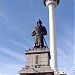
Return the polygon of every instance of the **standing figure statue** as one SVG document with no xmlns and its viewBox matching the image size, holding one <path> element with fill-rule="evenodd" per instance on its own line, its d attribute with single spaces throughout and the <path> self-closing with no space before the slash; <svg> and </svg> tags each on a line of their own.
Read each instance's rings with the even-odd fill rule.
<svg viewBox="0 0 75 75">
<path fill-rule="evenodd" d="M 34 28 L 32 32 L 32 36 L 34 36 L 34 47 L 38 48 L 39 47 L 44 47 L 44 43 L 43 38 L 44 40 L 44 35 L 48 34 L 47 33 L 46 29 L 43 25 L 42 27 L 42 23 L 40 19 L 39 20 L 37 23 L 37 26 Z"/>
</svg>

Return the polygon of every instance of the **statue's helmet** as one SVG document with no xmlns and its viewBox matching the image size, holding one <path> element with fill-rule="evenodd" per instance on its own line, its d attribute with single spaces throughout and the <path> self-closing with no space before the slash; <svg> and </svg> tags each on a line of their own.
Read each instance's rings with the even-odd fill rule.
<svg viewBox="0 0 75 75">
<path fill-rule="evenodd" d="M 38 23 L 42 24 L 42 21 L 39 19 L 37 23 L 38 25 Z"/>
</svg>

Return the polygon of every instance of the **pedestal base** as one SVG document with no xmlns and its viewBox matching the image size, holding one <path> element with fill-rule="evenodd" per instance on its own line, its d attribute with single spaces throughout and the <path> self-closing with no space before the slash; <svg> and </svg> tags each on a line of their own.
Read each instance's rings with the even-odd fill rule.
<svg viewBox="0 0 75 75">
<path fill-rule="evenodd" d="M 42 48 L 37 48 L 29 49 L 25 52 L 26 56 L 26 66 L 24 68 L 23 67 L 21 71 L 19 71 L 19 74 L 22 75 L 67 75 L 65 74 L 61 74 L 56 72 L 52 69 L 51 68 L 49 65 L 50 55 L 49 49 L 44 47 Z"/>
<path fill-rule="evenodd" d="M 53 71 L 52 73 L 38 73 L 26 74 L 20 74 L 23 75 L 54 75 Z"/>
</svg>

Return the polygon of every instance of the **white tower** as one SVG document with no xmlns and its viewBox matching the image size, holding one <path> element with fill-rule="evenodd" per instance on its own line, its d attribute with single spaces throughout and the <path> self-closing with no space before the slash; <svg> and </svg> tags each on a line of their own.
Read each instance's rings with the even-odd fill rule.
<svg viewBox="0 0 75 75">
<path fill-rule="evenodd" d="M 59 0 L 44 0 L 44 5 L 48 7 L 49 9 L 49 22 L 50 36 L 50 52 L 51 56 L 50 65 L 51 69 L 55 70 L 56 72 L 57 70 L 57 53 L 56 42 L 55 29 L 55 20 L 54 16 L 55 18 L 54 14 L 55 16 L 54 12 L 54 8 L 59 4 Z"/>
</svg>

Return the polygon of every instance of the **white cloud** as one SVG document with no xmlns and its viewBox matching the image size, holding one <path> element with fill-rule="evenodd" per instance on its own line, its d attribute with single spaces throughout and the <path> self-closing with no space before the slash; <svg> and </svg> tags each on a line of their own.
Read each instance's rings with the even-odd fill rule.
<svg viewBox="0 0 75 75">
<path fill-rule="evenodd" d="M 65 53 L 63 49 L 62 51 L 62 48 L 58 48 L 58 68 L 59 70 L 64 72 L 68 74 L 66 75 L 72 74 L 74 69 L 73 63 L 74 65 L 73 61 L 74 60 L 67 55 L 69 53 Z M 70 59 L 69 60 L 69 58 L 70 58 Z M 64 70 L 64 68 L 65 68 L 65 69 Z"/>
<path fill-rule="evenodd" d="M 11 50 L 4 48 L 0 48 L 0 51 L 5 53 L 9 55 L 18 59 L 22 61 L 25 61 L 25 59 L 24 55 L 19 54 L 21 53 L 16 53 Z"/>
<path fill-rule="evenodd" d="M 28 47 L 18 42 L 14 41 L 10 39 L 8 39 L 9 41 L 15 45 L 19 46 L 25 49 L 29 48 Z"/>
<path fill-rule="evenodd" d="M 0 70 L 1 75 L 20 75 L 18 74 L 19 72 L 22 68 L 23 67 L 25 66 L 23 65 L 18 63 L 16 64 L 17 63 L 13 64 L 14 63 L 10 64 L 12 63 L 7 63 L 3 62 L 3 63 L 0 62 L 1 69 Z"/>
<path fill-rule="evenodd" d="M 59 36 L 60 38 L 57 41 L 58 42 L 58 47 L 57 50 L 58 50 L 58 61 L 59 63 L 58 62 L 59 70 L 64 71 L 67 73 L 67 75 L 70 75 L 73 74 L 73 70 L 74 70 L 74 27 L 72 26 L 71 28 L 70 25 L 64 22 L 61 22 L 61 30 L 59 31 Z M 65 30 L 64 28 L 66 28 Z M 64 69 L 65 68 L 65 70 Z M 60 32 L 61 31 L 61 32 Z"/>
<path fill-rule="evenodd" d="M 6 17 L 3 10 L 0 8 L 0 17 L 6 19 Z"/>
</svg>

